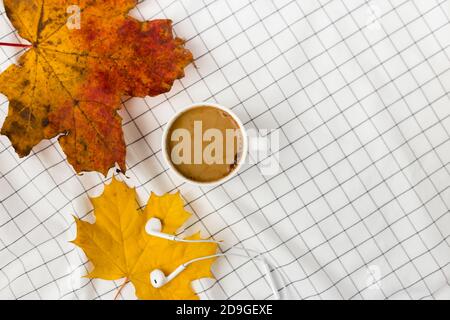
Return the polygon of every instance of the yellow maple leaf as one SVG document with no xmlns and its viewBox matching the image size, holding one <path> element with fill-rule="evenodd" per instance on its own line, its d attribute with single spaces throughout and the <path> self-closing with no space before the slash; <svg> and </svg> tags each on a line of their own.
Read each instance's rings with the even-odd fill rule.
<svg viewBox="0 0 450 320">
<path fill-rule="evenodd" d="M 91 278 L 97 278 L 107 280 L 114 280 L 125 279 L 133 284 L 138 298 L 148 300 L 194 300 L 198 298 L 191 286 L 192 281 L 203 278 L 213 278 L 211 271 L 211 266 L 215 259 L 204 260 L 191 265 L 177 277 L 160 289 L 154 288 L 150 282 L 150 272 L 158 268 L 168 275 L 181 265 L 193 259 L 213 255 L 217 250 L 217 243 L 184 243 L 171 241 L 151 236 L 146 233 L 145 228 L 147 221 L 154 217 L 159 218 L 164 226 L 162 232 L 173 234 L 182 226 L 191 215 L 184 208 L 184 204 L 180 194 L 167 194 L 162 197 L 152 194 L 145 210 L 140 210 L 136 197 L 136 189 L 129 188 L 126 184 L 113 179 L 112 183 L 106 186 L 103 195 L 97 198 L 91 199 L 94 209 L 96 222 L 92 224 L 76 218 L 77 230 L 77 238 L 73 243 L 82 249 L 95 267 L 86 277 Z M 200 233 L 187 239 L 201 239 Z"/>
</svg>

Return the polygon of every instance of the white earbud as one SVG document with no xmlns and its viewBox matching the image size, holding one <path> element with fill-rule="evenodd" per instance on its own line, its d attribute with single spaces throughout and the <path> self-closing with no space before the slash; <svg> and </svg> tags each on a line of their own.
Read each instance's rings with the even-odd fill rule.
<svg viewBox="0 0 450 320">
<path fill-rule="evenodd" d="M 176 241 L 176 236 L 167 234 L 161 232 L 162 230 L 162 224 L 160 219 L 156 218 L 152 218 L 147 222 L 146 227 L 146 231 L 149 235 L 169 240 Z"/>
<path fill-rule="evenodd" d="M 171 281 L 175 278 L 182 272 L 186 269 L 186 265 L 182 265 L 179 267 L 167 277 L 161 270 L 157 269 L 151 272 L 150 277 L 151 284 L 152 284 L 154 288 L 158 289 L 162 287 Z"/>
<path fill-rule="evenodd" d="M 162 224 L 160 219 L 156 218 L 152 218 L 147 222 L 146 229 L 147 233 L 156 232 L 161 232 L 162 228 Z"/>
<path fill-rule="evenodd" d="M 160 288 L 166 284 L 167 282 L 167 278 L 166 276 L 161 270 L 157 269 L 150 273 L 150 279 L 151 283 L 154 288 Z"/>
<path fill-rule="evenodd" d="M 213 240 L 187 240 L 179 238 L 174 235 L 167 234 L 162 232 L 162 224 L 160 219 L 156 218 L 152 218 L 147 222 L 145 230 L 148 234 L 152 236 L 172 241 L 182 242 L 189 243 L 221 243 Z"/>
</svg>

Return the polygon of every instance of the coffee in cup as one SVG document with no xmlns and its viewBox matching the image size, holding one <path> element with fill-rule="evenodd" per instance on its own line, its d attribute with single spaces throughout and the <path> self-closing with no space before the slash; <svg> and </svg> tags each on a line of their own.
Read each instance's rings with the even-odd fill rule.
<svg viewBox="0 0 450 320">
<path fill-rule="evenodd" d="M 208 104 L 197 104 L 178 113 L 168 124 L 163 140 L 166 159 L 175 172 L 190 182 L 198 184 L 215 184 L 223 182 L 232 176 L 238 169 L 244 160 L 246 149 L 246 139 L 243 125 L 237 117 L 229 110 L 220 106 Z"/>
</svg>

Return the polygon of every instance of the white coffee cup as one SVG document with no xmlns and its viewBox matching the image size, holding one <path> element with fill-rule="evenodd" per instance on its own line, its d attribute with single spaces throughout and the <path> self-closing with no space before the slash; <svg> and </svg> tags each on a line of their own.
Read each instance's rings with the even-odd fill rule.
<svg viewBox="0 0 450 320">
<path fill-rule="evenodd" d="M 212 103 L 195 103 L 177 112 L 170 120 L 165 127 L 162 138 L 162 147 L 164 159 L 174 174 L 180 179 L 190 184 L 198 186 L 216 186 L 224 183 L 235 177 L 245 163 L 248 153 L 249 145 L 247 132 L 242 122 L 236 114 L 230 109 L 220 105 Z M 240 147 L 240 151 L 238 154 L 238 161 L 236 166 L 232 172 L 228 175 L 219 180 L 211 182 L 201 182 L 189 179 L 179 172 L 171 160 L 168 144 L 169 134 L 170 130 L 177 119 L 186 112 L 192 109 L 201 107 L 212 107 L 223 111 L 230 115 L 236 123 L 237 123 L 242 134 L 242 139 Z"/>
</svg>

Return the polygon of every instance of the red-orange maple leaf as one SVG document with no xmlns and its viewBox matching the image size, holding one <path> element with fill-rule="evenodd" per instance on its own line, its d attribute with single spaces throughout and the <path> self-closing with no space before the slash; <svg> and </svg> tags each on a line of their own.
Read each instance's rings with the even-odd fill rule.
<svg viewBox="0 0 450 320">
<path fill-rule="evenodd" d="M 175 80 L 184 76 L 184 69 L 193 59 L 192 54 L 184 48 L 183 40 L 173 37 L 171 20 L 159 20 L 140 22 L 127 14 L 137 4 L 137 0 L 23 0 L 3 0 L 7 15 L 22 37 L 33 45 L 19 60 L 17 65 L 13 65 L 0 75 L 0 92 L 6 95 L 9 100 L 9 113 L 0 133 L 9 137 L 20 158 L 29 155 L 33 147 L 43 140 L 59 136 L 59 141 L 69 161 L 77 172 L 98 171 L 104 174 L 117 163 L 124 172 L 126 151 L 121 124 L 121 119 L 117 113 L 124 95 L 136 97 L 155 96 L 170 90 Z M 79 8 L 79 16 L 72 17 L 69 11 L 76 15 Z M 78 17 L 79 29 L 76 23 Z"/>
</svg>

